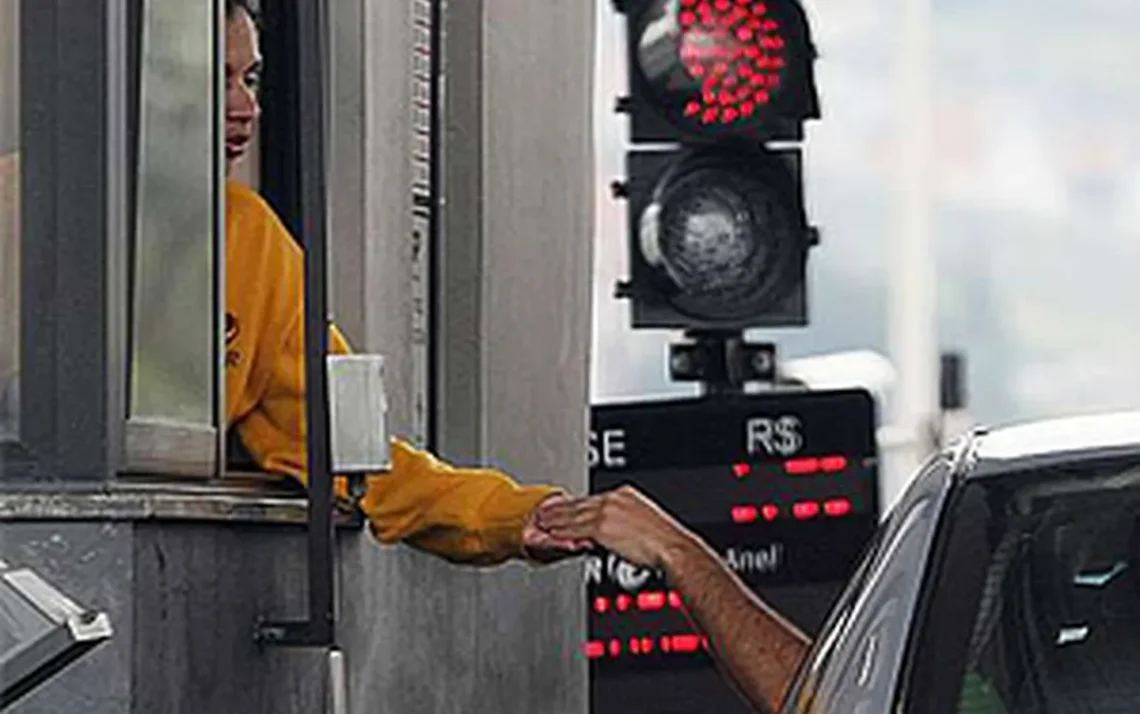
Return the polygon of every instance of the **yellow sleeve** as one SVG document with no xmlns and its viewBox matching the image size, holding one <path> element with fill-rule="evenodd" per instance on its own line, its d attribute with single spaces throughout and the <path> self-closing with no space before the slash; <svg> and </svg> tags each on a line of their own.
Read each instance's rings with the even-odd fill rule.
<svg viewBox="0 0 1140 714">
<path fill-rule="evenodd" d="M 553 486 L 521 486 L 499 470 L 456 468 L 399 440 L 394 440 L 392 447 L 392 466 L 390 474 L 371 477 L 361 507 L 375 536 L 385 544 L 402 541 L 455 562 L 490 565 L 525 556 L 521 540 L 522 530 L 530 514 L 542 500 L 561 491 Z"/>
<path fill-rule="evenodd" d="M 384 543 L 403 542 L 454 562 L 487 565 L 525 556 L 520 538 L 529 513 L 544 499 L 560 491 L 556 487 L 522 486 L 498 470 L 457 468 L 399 440 L 393 440 L 391 472 L 366 478 L 367 490 L 360 504 L 374 535 Z M 240 433 L 248 449 L 262 467 L 270 471 L 290 474 L 306 483 L 305 388 L 303 327 L 298 319 L 281 352 L 272 361 L 272 374 L 258 407 L 239 424 Z M 335 327 L 330 337 L 330 352 L 348 353 L 348 343 Z M 345 479 L 337 479 L 336 494 L 343 499 L 347 491 Z"/>
</svg>

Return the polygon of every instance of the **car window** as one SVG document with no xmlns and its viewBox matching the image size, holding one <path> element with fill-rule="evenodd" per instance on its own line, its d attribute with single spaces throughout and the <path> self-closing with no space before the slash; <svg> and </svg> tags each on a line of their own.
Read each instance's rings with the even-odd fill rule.
<svg viewBox="0 0 1140 714">
<path fill-rule="evenodd" d="M 864 714 L 881 714 L 890 704 L 911 618 L 919 593 L 928 552 L 937 522 L 937 516 L 949 485 L 949 467 L 942 459 L 930 463 L 883 525 L 848 588 L 835 607 L 828 621 L 809 654 L 784 708 L 785 712 Z"/>
<path fill-rule="evenodd" d="M 1134 555 L 1140 542 L 1137 526 L 1140 499 L 1132 498 L 1128 507 L 1106 504 L 1086 511 L 1047 515 L 1017 531 L 1016 544 L 1002 577 L 980 608 L 963 684 L 962 699 L 965 704 L 980 690 L 998 705 L 987 710 L 1007 714 L 1044 714 L 1048 712 L 1135 712 L 1140 697 L 1140 565 Z M 981 711 L 975 707 L 959 707 L 962 714 Z"/>
<path fill-rule="evenodd" d="M 1133 464 L 1102 464 L 1062 470 L 1039 470 L 973 483 L 946 516 L 952 524 L 924 622 L 915 630 L 915 673 L 908 688 L 904 711 L 926 714 L 1046 714 L 1076 713 L 1119 714 L 1135 712 L 1140 698 L 1140 470 Z"/>
</svg>

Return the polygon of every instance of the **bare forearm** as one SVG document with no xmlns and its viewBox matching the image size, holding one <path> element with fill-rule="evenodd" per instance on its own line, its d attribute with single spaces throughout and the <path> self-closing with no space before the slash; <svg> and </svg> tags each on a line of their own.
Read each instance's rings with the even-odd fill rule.
<svg viewBox="0 0 1140 714">
<path fill-rule="evenodd" d="M 775 712 L 781 704 L 809 644 L 806 637 L 753 594 L 707 545 L 695 538 L 686 538 L 668 550 L 664 565 L 669 578 L 682 595 L 689 611 L 708 635 L 714 658 L 741 693 L 760 712 Z"/>
</svg>

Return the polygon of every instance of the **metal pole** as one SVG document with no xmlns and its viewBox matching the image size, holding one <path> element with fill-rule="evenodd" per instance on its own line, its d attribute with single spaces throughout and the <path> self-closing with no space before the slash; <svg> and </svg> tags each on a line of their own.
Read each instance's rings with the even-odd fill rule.
<svg viewBox="0 0 1140 714">
<path fill-rule="evenodd" d="M 895 421 L 909 437 L 894 468 L 887 472 L 884 485 L 889 496 L 900 492 L 915 469 L 931 448 L 927 434 L 928 428 L 937 411 L 937 369 L 936 280 L 933 257 L 931 157 L 931 0 L 896 0 L 901 3 L 901 39 L 897 64 L 900 90 L 898 140 L 897 222 L 889 248 L 891 289 L 889 330 L 892 356 L 899 370 L 899 381 L 893 407 Z"/>
<path fill-rule="evenodd" d="M 300 170 L 302 220 L 305 242 L 305 293 L 306 399 L 309 490 L 309 621 L 311 645 L 335 645 L 333 522 L 332 518 L 332 487 L 328 404 L 327 361 L 329 333 L 327 282 L 327 227 L 325 185 L 326 170 L 324 151 L 326 108 L 324 62 L 327 11 L 324 0 L 299 0 L 297 4 L 300 116 L 302 133 Z"/>
<path fill-rule="evenodd" d="M 296 14 L 296 48 L 299 107 L 299 166 L 293 177 L 300 185 L 300 224 L 304 246 L 304 302 L 308 496 L 308 620 L 257 622 L 254 639 L 263 644 L 330 648 L 336 653 L 335 610 L 335 551 L 331 463 L 328 372 L 329 330 L 327 279 L 327 221 L 325 145 L 326 138 L 325 41 L 327 34 L 327 12 L 324 0 L 296 0 L 290 7 Z"/>
</svg>

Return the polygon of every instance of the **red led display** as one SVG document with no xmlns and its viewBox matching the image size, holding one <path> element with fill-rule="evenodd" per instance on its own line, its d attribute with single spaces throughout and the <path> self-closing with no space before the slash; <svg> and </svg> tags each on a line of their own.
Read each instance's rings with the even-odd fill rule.
<svg viewBox="0 0 1140 714">
<path fill-rule="evenodd" d="M 822 502 L 816 501 L 801 501 L 793 504 L 789 514 L 798 520 L 807 520 L 817 517 L 822 513 L 830 517 L 840 517 L 850 515 L 853 510 L 853 505 L 849 498 L 834 498 Z M 765 521 L 771 522 L 783 515 L 780 506 L 773 504 L 765 504 L 758 508 L 750 505 L 740 505 L 733 508 L 731 514 L 734 522 L 740 524 L 752 523 L 761 515 Z"/>
<path fill-rule="evenodd" d="M 589 659 L 600 659 L 608 656 L 612 658 L 650 655 L 655 653 L 683 655 L 696 653 L 709 648 L 707 637 L 694 633 L 684 633 L 657 636 L 633 636 L 625 643 L 617 639 L 587 641 L 584 646 L 584 652 Z"/>
<path fill-rule="evenodd" d="M 620 612 L 630 612 L 635 605 L 637 610 L 648 612 L 658 611 L 667 607 L 677 609 L 681 609 L 683 604 L 679 592 L 647 591 L 638 594 L 636 600 L 625 594 L 618 595 L 613 599 L 613 607 L 609 598 L 600 596 L 594 599 L 594 611 L 598 614 L 604 614 L 612 610 Z"/>
<path fill-rule="evenodd" d="M 680 61 L 686 73 L 700 85 L 699 92 L 684 104 L 684 115 L 703 124 L 726 126 L 753 118 L 759 108 L 771 102 L 771 93 L 780 87 L 787 62 L 786 41 L 779 22 L 770 14 L 766 3 L 753 0 L 682 0 L 676 17 L 680 30 L 678 44 Z"/>
<path fill-rule="evenodd" d="M 846 470 L 849 465 L 848 459 L 841 455 L 830 455 L 832 456 L 798 458 L 786 461 L 784 465 L 785 471 L 790 475 L 805 475 L 834 474 Z"/>
</svg>

